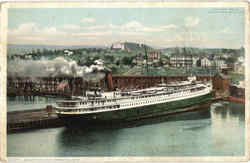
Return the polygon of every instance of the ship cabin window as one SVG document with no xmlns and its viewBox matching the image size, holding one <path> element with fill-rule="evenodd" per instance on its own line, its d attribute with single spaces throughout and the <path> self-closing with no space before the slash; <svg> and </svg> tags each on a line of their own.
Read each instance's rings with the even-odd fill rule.
<svg viewBox="0 0 250 163">
<path fill-rule="evenodd" d="M 61 106 L 59 105 L 63 106 L 68 107 L 73 107 L 77 105 L 79 103 L 77 102 L 62 102 L 62 103 L 58 105 Z"/>
</svg>

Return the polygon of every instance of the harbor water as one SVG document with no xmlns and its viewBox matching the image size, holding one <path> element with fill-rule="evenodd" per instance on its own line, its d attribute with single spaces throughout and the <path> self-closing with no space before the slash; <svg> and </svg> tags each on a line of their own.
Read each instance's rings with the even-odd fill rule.
<svg viewBox="0 0 250 163">
<path fill-rule="evenodd" d="M 9 133 L 7 136 L 7 157 L 68 157 L 73 156 L 77 157 L 90 156 L 96 157 L 107 156 L 245 156 L 245 108 L 244 104 L 222 101 L 213 103 L 209 109 L 193 112 L 183 113 L 171 116 L 162 121 L 153 120 L 144 124 L 142 123 L 133 127 L 127 128 L 112 129 L 102 128 L 91 130 L 86 130 L 82 128 L 68 128 L 64 127 L 47 129 L 41 129 Z M 22 98 L 8 98 L 8 111 L 12 111 L 44 108 L 48 104 L 53 104 L 56 99 L 49 97 L 37 97 L 31 100 Z"/>
</svg>

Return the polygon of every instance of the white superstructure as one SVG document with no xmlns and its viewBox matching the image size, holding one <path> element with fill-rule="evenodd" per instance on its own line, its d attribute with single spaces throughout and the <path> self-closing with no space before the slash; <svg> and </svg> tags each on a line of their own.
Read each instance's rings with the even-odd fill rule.
<svg viewBox="0 0 250 163">
<path fill-rule="evenodd" d="M 101 92 L 102 91 L 92 93 L 91 96 L 89 92 L 89 97 L 83 97 L 72 100 L 57 101 L 56 109 L 58 114 L 87 114 L 119 110 L 136 108 L 144 106 L 160 104 L 192 98 L 208 94 L 212 92 L 212 86 L 211 82 L 204 83 L 197 81 L 195 77 L 189 77 L 187 81 L 174 82 L 167 84 L 160 84 L 156 87 L 152 87 L 150 88 L 137 90 L 123 91 Z"/>
</svg>

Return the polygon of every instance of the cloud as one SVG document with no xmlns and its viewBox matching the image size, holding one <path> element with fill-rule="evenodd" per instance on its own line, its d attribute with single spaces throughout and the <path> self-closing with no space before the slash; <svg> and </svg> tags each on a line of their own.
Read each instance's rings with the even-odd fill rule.
<svg viewBox="0 0 250 163">
<path fill-rule="evenodd" d="M 67 35 L 68 37 L 68 32 L 65 31 L 55 27 L 49 26 L 51 27 L 42 27 L 35 23 L 23 23 L 25 24 L 20 24 L 17 28 L 11 29 L 13 28 L 8 29 L 8 37 L 9 43 L 20 44 L 34 44 L 49 43 L 50 40 L 52 42 L 57 40 L 58 39 L 63 38 L 65 39 Z"/>
<path fill-rule="evenodd" d="M 91 26 L 83 27 L 83 29 L 88 30 L 100 30 L 113 29 L 117 29 L 120 27 L 118 25 L 110 24 L 106 24 L 102 25 L 95 25 Z"/>
<path fill-rule="evenodd" d="M 96 19 L 91 17 L 85 17 L 87 18 L 83 18 L 82 17 L 81 22 L 86 23 L 92 23 L 96 22 Z"/>
<path fill-rule="evenodd" d="M 112 33 L 112 31 L 97 32 L 93 32 L 95 31 L 91 32 L 84 32 L 72 34 L 74 36 L 102 36 L 111 35 Z"/>
<path fill-rule="evenodd" d="M 32 22 L 21 24 L 16 28 L 10 29 L 9 30 L 9 36 L 12 37 L 18 37 L 27 38 L 28 35 L 29 37 L 30 38 L 37 36 L 35 37 L 47 37 L 48 39 L 53 36 L 66 36 L 64 35 L 71 36 L 101 36 L 114 34 L 119 35 L 145 35 L 154 32 L 162 32 L 166 31 L 170 29 L 178 28 L 177 26 L 173 24 L 165 25 L 161 25 L 147 26 L 137 21 L 131 21 L 120 25 L 112 24 L 94 25 L 82 26 L 74 24 L 66 24 L 59 26 L 54 27 L 56 26 L 43 27 L 38 24 Z"/>
<path fill-rule="evenodd" d="M 65 24 L 65 26 L 64 24 L 62 28 L 66 30 L 79 30 L 81 27 L 79 25 L 71 24 Z"/>
<path fill-rule="evenodd" d="M 15 28 L 9 28 L 8 33 L 8 43 L 13 44 L 35 44 L 39 45 L 43 44 L 50 45 L 83 45 L 81 44 L 90 45 L 109 45 L 117 41 L 144 42 L 157 47 L 184 46 L 207 47 L 237 47 L 231 42 L 235 42 L 235 37 L 228 38 L 234 34 L 231 28 L 226 26 L 217 32 L 213 32 L 209 33 L 205 31 L 201 32 L 190 29 L 188 31 L 184 31 L 178 26 L 174 24 L 151 25 L 147 25 L 137 21 L 131 21 L 123 24 L 102 24 L 98 25 L 90 24 L 87 25 L 67 24 L 55 26 L 45 26 L 45 27 L 33 22 L 29 22 L 22 24 Z M 190 17 L 184 22 L 186 26 L 191 26 L 189 27 L 199 24 L 199 18 Z M 224 34 L 232 31 L 232 35 L 226 35 Z"/>
<path fill-rule="evenodd" d="M 163 32 L 169 29 L 177 28 L 177 26 L 173 24 L 167 25 L 150 26 L 146 26 L 141 23 L 137 21 L 132 21 L 122 25 L 121 28 L 124 31 L 133 31 L 150 32 Z"/>
<path fill-rule="evenodd" d="M 87 32 L 89 31 L 92 32 L 100 32 L 104 31 L 111 30 L 114 32 L 122 34 L 128 34 L 132 35 L 133 34 L 137 35 L 141 35 L 142 32 L 163 32 L 171 29 L 175 29 L 179 27 L 178 26 L 173 24 L 165 25 L 151 26 L 147 26 L 137 21 L 131 21 L 120 25 L 112 24 L 113 23 L 100 25 L 95 25 L 84 27 L 81 28 Z"/>
<path fill-rule="evenodd" d="M 188 27 L 193 27 L 199 24 L 200 23 L 200 19 L 197 17 L 188 17 L 186 18 L 185 19 L 185 26 Z"/>
<path fill-rule="evenodd" d="M 43 36 L 52 35 L 50 36 L 58 35 L 62 35 L 67 34 L 64 32 L 59 30 L 55 27 L 46 27 L 42 28 L 42 27 L 35 23 L 25 23 L 20 25 L 15 29 L 10 29 L 8 30 L 8 34 L 11 36 L 26 36 L 24 37 L 30 36 L 28 37 L 35 36 Z"/>
<path fill-rule="evenodd" d="M 174 24 L 171 24 L 163 26 L 160 28 L 167 29 L 173 29 L 178 28 L 178 26 Z"/>
<path fill-rule="evenodd" d="M 11 34 L 15 34 L 17 35 L 30 32 L 35 32 L 39 31 L 37 24 L 30 22 L 27 23 L 19 25 L 16 29 L 10 30 L 9 30 Z"/>
<path fill-rule="evenodd" d="M 232 34 L 233 33 L 231 29 L 232 28 L 226 27 L 221 31 L 221 33 L 226 34 Z"/>
<path fill-rule="evenodd" d="M 124 28 L 130 29 L 131 28 L 143 28 L 144 27 L 140 22 L 136 21 L 131 21 L 121 26 Z"/>
<path fill-rule="evenodd" d="M 140 22 L 136 21 L 131 21 L 126 23 L 118 25 L 119 24 L 113 24 L 87 25 L 86 26 L 74 24 L 67 24 L 56 26 L 43 27 L 36 23 L 32 22 L 21 24 L 16 28 L 9 29 L 8 34 L 9 43 L 16 44 L 42 44 L 65 45 L 81 45 L 79 44 L 98 45 L 109 44 L 117 40 L 136 41 L 140 42 L 147 38 L 152 40 L 152 34 L 158 35 L 160 32 L 164 32 L 173 29 L 177 28 L 179 27 L 173 24 L 155 25 L 145 25 Z"/>
</svg>

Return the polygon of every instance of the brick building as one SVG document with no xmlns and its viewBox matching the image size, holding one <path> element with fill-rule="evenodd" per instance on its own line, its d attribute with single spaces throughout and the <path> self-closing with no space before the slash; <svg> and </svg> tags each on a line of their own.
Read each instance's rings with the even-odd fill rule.
<svg viewBox="0 0 250 163">
<path fill-rule="evenodd" d="M 158 60 L 160 59 L 161 55 L 161 51 L 151 51 L 147 54 L 149 55 L 147 56 L 149 61 Z"/>
<path fill-rule="evenodd" d="M 220 73 L 219 75 L 219 73 L 217 74 L 213 77 L 213 89 L 215 89 L 219 91 L 224 92 L 228 91 L 232 81 L 232 79 L 227 77 L 227 76 L 224 75 Z"/>
</svg>

